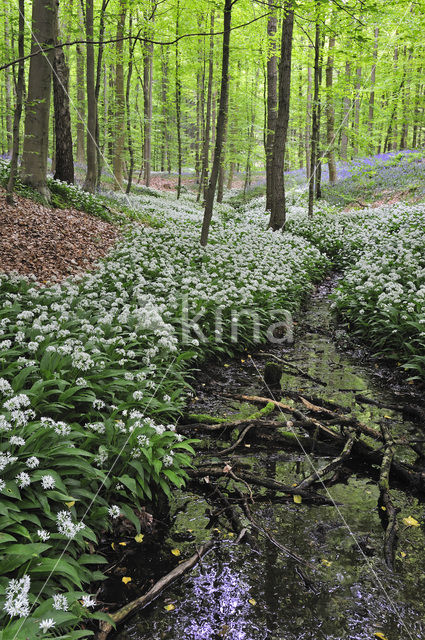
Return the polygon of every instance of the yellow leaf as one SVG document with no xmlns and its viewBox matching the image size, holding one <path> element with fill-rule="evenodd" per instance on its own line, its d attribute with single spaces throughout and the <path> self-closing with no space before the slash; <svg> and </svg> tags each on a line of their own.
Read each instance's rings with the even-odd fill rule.
<svg viewBox="0 0 425 640">
<path fill-rule="evenodd" d="M 243 359 L 241 359 L 241 363 L 245 363 L 245 360 Z"/>
<path fill-rule="evenodd" d="M 249 444 L 245 444 L 246 449 L 247 448 L 250 448 L 252 446 Z"/>
<path fill-rule="evenodd" d="M 374 635 L 374 636 L 380 640 L 388 640 L 388 639 L 383 633 L 379 632 L 375 632 Z"/>
<path fill-rule="evenodd" d="M 303 503 L 302 502 L 302 496 L 298 495 L 294 494 L 296 495 L 293 495 L 293 499 L 294 503 L 299 504 Z"/>
<path fill-rule="evenodd" d="M 384 418 L 389 419 L 391 419 L 391 416 L 387 415 L 384 415 Z"/>
<path fill-rule="evenodd" d="M 215 528 L 212 530 L 218 533 L 222 532 L 221 531 L 220 529 L 216 528 Z"/>
<path fill-rule="evenodd" d="M 386 511 L 386 507 L 385 506 L 381 506 L 381 510 Z"/>
<path fill-rule="evenodd" d="M 321 561 L 322 564 L 327 567 L 331 566 L 332 562 L 324 558 Z"/>
<path fill-rule="evenodd" d="M 64 503 L 69 507 L 67 508 L 71 508 L 75 505 L 75 501 L 71 501 L 69 502 Z"/>
<path fill-rule="evenodd" d="M 144 535 L 140 533 L 134 537 L 134 540 L 138 543 L 142 543 L 144 538 Z"/>
<path fill-rule="evenodd" d="M 400 554 L 402 558 L 405 558 L 407 554 L 406 553 L 406 552 L 401 551 Z"/>
<path fill-rule="evenodd" d="M 114 541 L 112 544 L 111 542 L 111 546 L 114 551 L 116 549 Z"/>
<path fill-rule="evenodd" d="M 129 583 L 129 581 L 130 583 L 132 579 L 133 578 L 129 577 L 124 576 L 123 578 L 122 576 L 122 582 L 125 584 Z"/>
<path fill-rule="evenodd" d="M 233 532 L 229 532 L 228 535 L 230 537 L 234 537 L 234 533 Z"/>
<path fill-rule="evenodd" d="M 255 606 L 257 603 L 255 599 L 251 598 L 250 600 L 249 598 L 249 603 L 253 606 Z"/>
<path fill-rule="evenodd" d="M 419 527 L 420 525 L 420 523 L 415 519 L 411 516 L 408 517 L 404 518 L 403 519 L 403 523 L 407 526 Z"/>
<path fill-rule="evenodd" d="M 187 529 L 188 532 L 192 533 L 193 531 L 193 529 Z"/>
<path fill-rule="evenodd" d="M 163 607 L 167 611 L 171 611 L 175 609 L 175 605 L 170 603 L 171 604 L 169 604 Z"/>
<path fill-rule="evenodd" d="M 122 546 L 127 546 L 127 543 L 125 542 L 119 542 L 119 545 Z"/>
<path fill-rule="evenodd" d="M 172 549 L 171 552 L 173 555 L 177 557 L 180 556 L 180 550 L 178 549 Z"/>
<path fill-rule="evenodd" d="M 224 368 L 225 367 L 227 368 L 231 366 L 228 364 L 224 364 Z"/>
</svg>

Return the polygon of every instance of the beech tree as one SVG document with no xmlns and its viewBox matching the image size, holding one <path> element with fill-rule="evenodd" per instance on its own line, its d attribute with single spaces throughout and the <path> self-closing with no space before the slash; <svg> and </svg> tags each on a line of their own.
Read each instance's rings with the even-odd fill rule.
<svg viewBox="0 0 425 640">
<path fill-rule="evenodd" d="M 33 0 L 32 13 L 32 42 L 31 53 L 35 54 L 30 59 L 30 64 L 28 84 L 28 93 L 25 105 L 25 129 L 21 173 L 22 181 L 38 191 L 46 201 L 50 201 L 50 193 L 47 186 L 47 165 L 49 134 L 49 121 L 52 73 L 54 52 L 53 46 L 56 38 L 57 10 L 56 0 Z M 47 53 L 43 53 L 43 48 L 48 48 Z"/>
</svg>

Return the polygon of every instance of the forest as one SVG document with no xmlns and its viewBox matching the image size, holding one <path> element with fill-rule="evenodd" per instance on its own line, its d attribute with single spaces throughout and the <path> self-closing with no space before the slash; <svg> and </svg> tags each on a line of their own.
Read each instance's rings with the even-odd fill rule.
<svg viewBox="0 0 425 640">
<path fill-rule="evenodd" d="M 425 558 L 423 554 L 425 479 L 425 115 L 424 50 L 425 6 L 421 0 L 75 0 L 0 0 L 0 283 L 0 640 L 33 640 L 44 638 L 113 640 L 420 640 L 425 637 Z"/>
</svg>

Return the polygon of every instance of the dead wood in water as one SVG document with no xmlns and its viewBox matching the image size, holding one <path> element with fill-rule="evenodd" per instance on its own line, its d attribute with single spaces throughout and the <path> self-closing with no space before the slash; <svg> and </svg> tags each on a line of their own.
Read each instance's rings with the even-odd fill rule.
<svg viewBox="0 0 425 640">
<path fill-rule="evenodd" d="M 213 540 L 205 544 L 201 547 L 188 559 L 182 562 L 171 571 L 160 579 L 147 593 L 129 603 L 110 615 L 115 624 L 119 624 L 135 611 L 145 607 L 160 595 L 164 589 L 165 589 L 192 569 L 216 544 Z M 96 640 L 106 640 L 107 636 L 113 631 L 113 625 L 105 621 L 101 621 L 99 625 L 100 629 L 96 636 Z"/>
</svg>

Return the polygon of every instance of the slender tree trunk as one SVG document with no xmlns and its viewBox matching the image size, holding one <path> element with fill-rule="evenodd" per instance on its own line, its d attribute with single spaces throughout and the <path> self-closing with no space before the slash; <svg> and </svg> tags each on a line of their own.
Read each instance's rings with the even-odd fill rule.
<svg viewBox="0 0 425 640">
<path fill-rule="evenodd" d="M 4 73 L 5 75 L 5 97 L 6 119 L 6 132 L 7 142 L 6 146 L 7 154 L 10 154 L 12 150 L 13 140 L 12 113 L 12 98 L 11 75 L 9 69 L 6 69 Z M 5 10 L 4 19 L 4 27 L 5 47 L 6 51 L 10 51 L 10 38 L 9 31 L 10 19 L 9 15 L 8 4 L 5 3 L 4 10 Z"/>
<path fill-rule="evenodd" d="M 109 0 L 102 0 L 100 16 L 99 33 L 98 40 L 100 44 L 96 46 L 98 54 L 97 57 L 96 69 L 95 92 L 96 105 L 98 105 L 100 92 L 102 71 L 102 64 L 104 47 L 103 43 L 105 28 L 105 13 Z M 96 134 L 95 138 L 96 142 L 97 164 L 97 186 L 100 186 L 103 163 L 103 154 L 100 147 L 100 130 L 99 115 L 96 108 Z"/>
<path fill-rule="evenodd" d="M 307 73 L 307 104 L 306 115 L 305 138 L 306 164 L 306 174 L 307 182 L 310 178 L 311 150 L 310 137 L 312 117 L 312 97 L 313 77 L 312 70 L 311 66 L 308 66 Z"/>
<path fill-rule="evenodd" d="M 168 48 L 163 46 L 161 51 L 162 71 L 161 90 L 162 112 L 162 126 L 161 149 L 161 171 L 165 172 L 165 164 L 166 160 L 169 155 L 168 140 L 168 112 L 167 108 L 168 84 Z"/>
<path fill-rule="evenodd" d="M 150 187 L 151 173 L 152 139 L 152 119 L 153 111 L 152 98 L 153 76 L 153 54 L 154 50 L 153 43 L 144 43 L 143 68 L 143 84 L 144 106 L 144 174 L 145 186 Z M 154 7 L 150 4 L 148 11 L 152 12 L 150 16 L 146 16 L 147 23 L 146 36 L 152 36 L 152 27 L 156 6 Z"/>
<path fill-rule="evenodd" d="M 361 84 L 362 68 L 358 67 L 356 70 L 355 101 L 354 106 L 354 148 L 353 152 L 354 156 L 357 156 L 359 151 L 358 144 L 359 144 L 360 124 L 360 102 L 361 104 L 360 96 Z"/>
<path fill-rule="evenodd" d="M 176 95 L 176 122 L 177 136 L 178 158 L 178 174 L 177 197 L 178 200 L 181 194 L 182 182 L 182 148 L 181 115 L 181 83 L 179 69 L 179 44 L 177 41 L 176 46 L 175 73 Z M 179 35 L 180 3 L 179 0 L 177 0 L 176 34 L 177 39 Z"/>
<path fill-rule="evenodd" d="M 341 156 L 343 159 L 347 159 L 348 145 L 349 116 L 351 107 L 351 101 L 349 95 L 350 88 L 349 87 L 350 83 L 351 71 L 351 65 L 349 61 L 346 61 L 345 68 L 345 76 L 346 88 L 344 93 L 343 104 L 343 118 L 342 125 L 341 148 Z"/>
<path fill-rule="evenodd" d="M 282 26 L 281 51 L 280 64 L 279 62 L 278 108 L 273 148 L 272 167 L 272 204 L 269 222 L 269 227 L 275 230 L 283 228 L 286 220 L 286 212 L 284 174 L 285 152 L 289 118 L 292 50 L 293 27 L 294 21 L 294 10 L 291 2 L 285 6 L 285 13 Z"/>
<path fill-rule="evenodd" d="M 7 187 L 7 193 L 6 200 L 9 205 L 14 205 L 13 194 L 17 172 L 20 138 L 20 124 L 22 112 L 24 89 L 24 44 L 25 22 L 25 0 L 19 0 L 19 10 L 18 56 L 21 60 L 18 64 L 18 72 L 16 88 L 16 101 L 13 124 L 13 138 L 12 153 L 10 165 L 10 172 Z"/>
<path fill-rule="evenodd" d="M 30 66 L 25 119 L 25 133 L 21 172 L 21 177 L 24 182 L 38 191 L 46 201 L 50 201 L 50 195 L 47 185 L 47 163 L 49 136 L 49 119 L 51 88 L 51 72 L 53 61 L 53 50 L 45 55 L 36 55 L 30 59 Z M 35 53 L 46 47 L 52 47 L 55 42 L 57 4 L 55 0 L 33 0 L 32 11 L 32 24 L 33 38 L 31 51 Z"/>
<path fill-rule="evenodd" d="M 208 173 L 209 149 L 211 130 L 211 114 L 212 96 L 214 55 L 214 38 L 211 34 L 210 40 L 209 63 L 208 77 L 207 96 L 205 123 L 205 130 L 203 142 L 201 174 L 198 191 L 197 199 L 199 202 L 202 189 L 204 192 L 204 198 L 205 200 L 208 183 Z M 214 10 L 211 14 L 210 32 L 212 33 L 214 29 Z"/>
<path fill-rule="evenodd" d="M 333 102 L 333 67 L 334 61 L 333 54 L 333 50 L 335 46 L 335 37 L 331 36 L 329 39 L 329 50 L 326 69 L 326 85 L 327 99 L 326 104 L 327 126 L 328 165 L 329 173 L 329 181 L 330 185 L 334 185 L 337 178 L 337 172 L 335 158 L 335 112 Z"/>
<path fill-rule="evenodd" d="M 95 190 L 97 179 L 96 129 L 97 113 L 97 103 L 95 93 L 94 64 L 93 25 L 93 8 L 94 0 L 86 0 L 86 79 L 87 101 L 87 171 L 84 186 L 85 190 L 93 193 Z"/>
<path fill-rule="evenodd" d="M 412 148 L 415 149 L 418 143 L 418 131 L 420 120 L 420 112 L 419 108 L 421 97 L 421 84 L 420 79 L 422 75 L 422 69 L 420 66 L 417 73 L 418 77 L 416 87 L 414 115 L 412 137 Z"/>
<path fill-rule="evenodd" d="M 273 11 L 274 0 L 268 0 L 269 7 L 272 12 L 269 17 L 267 26 L 268 44 L 269 48 L 267 62 L 267 112 L 265 144 L 266 164 L 266 210 L 270 211 L 272 207 L 272 171 L 273 147 L 276 124 L 278 102 L 277 93 L 277 82 L 278 70 L 276 50 L 277 48 L 276 36 L 277 28 L 277 13 L 275 9 Z"/>
<path fill-rule="evenodd" d="M 115 139 L 113 162 L 113 168 L 115 180 L 114 188 L 117 190 L 123 190 L 123 158 L 125 138 L 125 107 L 124 84 L 123 49 L 123 39 L 126 16 L 126 5 L 124 0 L 120 0 L 120 13 L 117 26 L 116 61 L 115 90 L 114 135 Z"/>
<path fill-rule="evenodd" d="M 214 159 L 211 172 L 205 205 L 203 222 L 200 242 L 202 246 L 206 246 L 212 217 L 214 200 L 221 160 L 222 151 L 226 125 L 228 105 L 229 71 L 230 37 L 232 7 L 237 0 L 225 0 L 224 7 L 223 42 L 221 87 L 218 118 L 217 123 L 215 147 Z"/>
<path fill-rule="evenodd" d="M 320 28 L 318 20 L 316 20 L 315 37 L 315 50 L 314 73 L 314 93 L 313 102 L 312 125 L 311 148 L 311 160 L 310 164 L 311 172 L 309 184 L 308 211 L 308 215 L 311 219 L 313 215 L 314 195 L 315 191 L 316 171 L 319 127 L 318 114 L 319 102 L 319 81 L 320 67 L 319 62 L 320 50 Z"/>
<path fill-rule="evenodd" d="M 373 154 L 374 146 L 373 142 L 374 124 L 375 93 L 376 75 L 376 66 L 377 62 L 378 48 L 379 28 L 375 28 L 374 35 L 374 50 L 373 55 L 374 61 L 372 67 L 370 81 L 371 88 L 369 100 L 368 130 L 369 138 L 369 152 Z"/>
<path fill-rule="evenodd" d="M 56 156 L 56 160 L 54 178 L 72 184 L 74 183 L 74 169 L 73 146 L 71 128 L 71 120 L 69 104 L 69 70 L 62 47 L 57 47 L 54 52 L 53 67 L 54 113 L 55 121 Z"/>
<path fill-rule="evenodd" d="M 84 162 L 85 158 L 84 130 L 85 108 L 84 81 L 84 57 L 81 51 L 81 45 L 76 45 L 76 71 L 77 93 L 77 111 L 78 109 L 76 124 L 77 150 L 77 162 Z"/>
<path fill-rule="evenodd" d="M 127 126 L 127 135 L 129 155 L 130 161 L 129 165 L 128 178 L 126 192 L 128 195 L 131 191 L 134 167 L 134 153 L 132 139 L 131 114 L 130 93 L 133 64 L 132 28 L 133 21 L 131 13 L 130 15 L 129 22 L 129 59 L 126 86 L 126 104 Z"/>
</svg>

